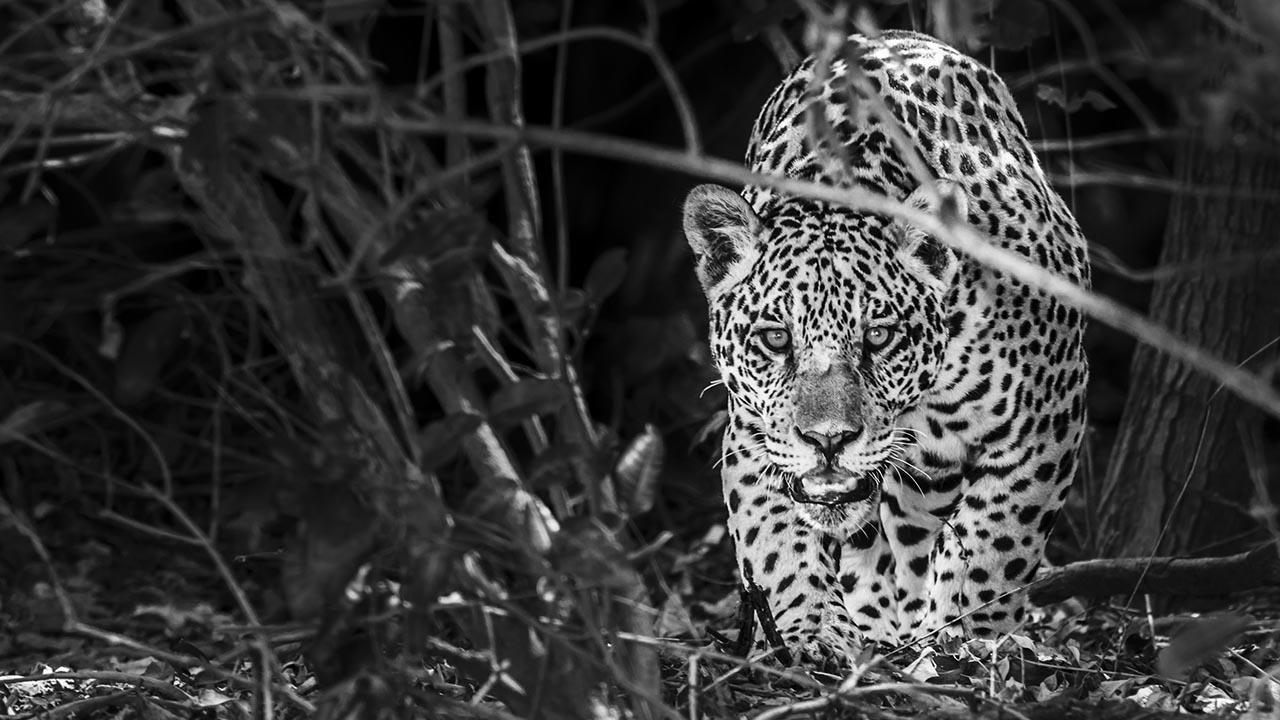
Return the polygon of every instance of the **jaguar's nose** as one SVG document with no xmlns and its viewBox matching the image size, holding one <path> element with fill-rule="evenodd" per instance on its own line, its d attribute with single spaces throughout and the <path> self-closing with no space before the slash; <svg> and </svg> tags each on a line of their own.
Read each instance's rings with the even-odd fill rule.
<svg viewBox="0 0 1280 720">
<path fill-rule="evenodd" d="M 856 440 L 862 433 L 862 428 L 854 429 L 838 430 L 834 432 L 819 432 L 812 430 L 805 430 L 797 427 L 796 432 L 802 440 L 818 449 L 828 464 L 832 464 L 837 453 L 844 447 Z"/>
</svg>

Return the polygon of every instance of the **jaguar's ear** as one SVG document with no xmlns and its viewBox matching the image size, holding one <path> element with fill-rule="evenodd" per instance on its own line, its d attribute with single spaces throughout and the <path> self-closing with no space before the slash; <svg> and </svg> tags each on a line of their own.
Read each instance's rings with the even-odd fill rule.
<svg viewBox="0 0 1280 720">
<path fill-rule="evenodd" d="M 949 288 L 960 267 L 960 258 L 954 250 L 941 241 L 909 224 L 896 219 L 894 226 L 901 240 L 898 256 L 907 268 L 928 284 L 941 290 Z M 945 220 L 952 218 L 961 223 L 967 222 L 968 202 L 964 188 L 954 181 L 940 180 L 935 183 L 936 195 L 927 191 L 928 187 L 922 184 L 902 201 L 906 205 L 938 215 Z"/>
<path fill-rule="evenodd" d="M 683 229 L 695 257 L 696 273 L 709 299 L 735 285 L 745 277 L 759 255 L 761 224 L 757 215 L 740 195 L 720 186 L 705 184 L 694 188 L 685 200 L 683 212 Z"/>
</svg>

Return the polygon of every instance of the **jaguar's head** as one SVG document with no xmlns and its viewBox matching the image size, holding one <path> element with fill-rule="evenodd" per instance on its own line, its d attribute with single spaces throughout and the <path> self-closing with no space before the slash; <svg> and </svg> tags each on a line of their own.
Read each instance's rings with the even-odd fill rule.
<svg viewBox="0 0 1280 720">
<path fill-rule="evenodd" d="M 948 313 L 942 302 L 961 267 L 955 252 L 915 228 L 886 217 L 794 198 L 777 204 L 761 218 L 740 195 L 719 186 L 702 185 L 691 191 L 684 208 L 684 229 L 695 256 L 697 273 L 709 301 L 711 350 L 730 397 L 730 423 L 724 451 L 786 493 L 813 525 L 835 532 L 854 532 L 875 515 L 882 478 L 888 473 L 908 471 L 896 454 L 916 438 L 898 424 L 902 416 L 918 406 L 938 375 L 948 337 Z M 927 208 L 929 197 L 954 198 L 963 218 L 963 193 L 946 183 L 940 196 L 917 189 L 905 202 Z"/>
</svg>

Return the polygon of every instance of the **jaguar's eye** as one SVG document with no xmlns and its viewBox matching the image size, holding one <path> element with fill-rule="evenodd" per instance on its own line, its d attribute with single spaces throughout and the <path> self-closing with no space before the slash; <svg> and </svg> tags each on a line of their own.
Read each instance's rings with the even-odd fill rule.
<svg viewBox="0 0 1280 720">
<path fill-rule="evenodd" d="M 760 330 L 759 335 L 766 348 L 774 352 L 784 352 L 790 348 L 791 344 L 791 335 L 789 331 L 785 329 L 776 328 Z"/>
<path fill-rule="evenodd" d="M 878 326 L 867 329 L 864 335 L 864 341 L 867 347 L 872 350 L 879 350 L 887 346 L 892 340 L 895 334 L 895 328 L 892 326 Z"/>
</svg>

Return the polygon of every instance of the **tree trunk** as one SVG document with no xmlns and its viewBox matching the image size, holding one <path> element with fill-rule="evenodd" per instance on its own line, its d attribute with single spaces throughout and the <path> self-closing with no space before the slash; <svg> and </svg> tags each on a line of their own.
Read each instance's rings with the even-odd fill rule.
<svg viewBox="0 0 1280 720">
<path fill-rule="evenodd" d="M 1264 509 L 1249 471 L 1265 470 L 1255 450 L 1262 448 L 1263 416 L 1193 369 L 1148 346 L 1139 347 L 1131 363 L 1132 380 L 1119 433 L 1110 458 L 1102 503 L 1103 552 L 1115 556 L 1169 555 L 1232 549 L 1271 536 L 1250 508 Z M 1176 172 L 1186 191 L 1173 200 L 1160 265 L 1188 270 L 1154 282 L 1151 307 L 1153 318 L 1214 352 L 1259 372 L 1273 367 L 1278 355 L 1274 342 L 1280 334 L 1280 283 L 1275 253 L 1280 247 L 1280 162 L 1273 148 L 1230 144 L 1229 138 L 1257 137 L 1242 113 L 1234 113 L 1218 128 L 1202 128 L 1201 138 L 1184 141 L 1179 149 Z M 1229 87 L 1234 65 L 1225 61 L 1212 76 L 1206 91 Z M 1217 23 L 1204 18 L 1202 39 L 1213 42 L 1222 34 Z M 1238 57 L 1258 52 L 1236 41 L 1231 55 Z M 1230 13 L 1234 3 L 1219 3 Z M 1257 475 L 1265 485 L 1266 472 Z"/>
</svg>

